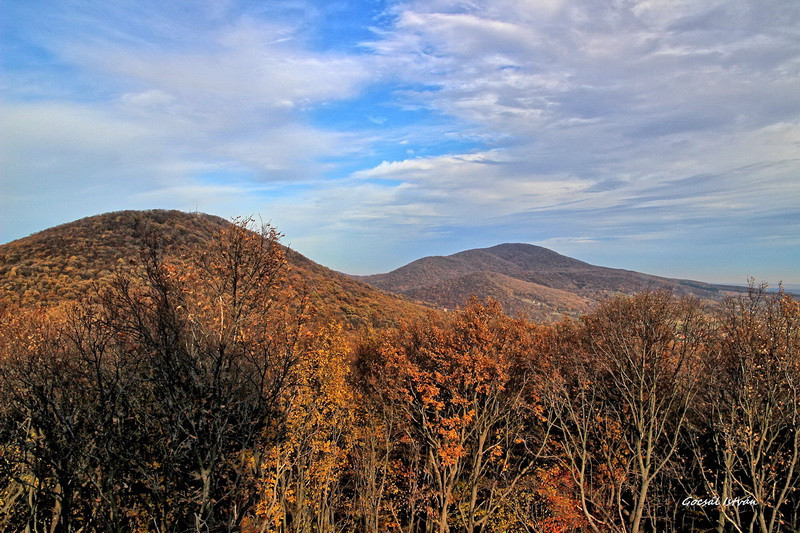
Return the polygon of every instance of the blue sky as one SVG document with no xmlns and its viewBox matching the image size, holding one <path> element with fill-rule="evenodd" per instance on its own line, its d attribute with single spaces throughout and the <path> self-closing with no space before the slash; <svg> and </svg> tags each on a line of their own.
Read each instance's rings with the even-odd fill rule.
<svg viewBox="0 0 800 533">
<path fill-rule="evenodd" d="M 190 1 L 0 0 L 0 243 L 85 216 L 122 209 L 171 208 L 229 216 L 257 214 L 274 224 L 293 248 L 330 268 L 359 274 L 387 271 L 419 257 L 508 242 L 532 242 L 589 262 L 676 277 L 742 284 L 748 277 L 800 285 L 800 4 L 794 0 L 673 0 L 315 1 Z"/>
</svg>

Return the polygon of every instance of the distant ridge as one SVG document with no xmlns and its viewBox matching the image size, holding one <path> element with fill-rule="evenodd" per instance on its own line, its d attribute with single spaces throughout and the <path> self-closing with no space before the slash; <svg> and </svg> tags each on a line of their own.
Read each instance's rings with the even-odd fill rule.
<svg viewBox="0 0 800 533">
<path fill-rule="evenodd" d="M 678 294 L 692 295 L 705 300 L 718 300 L 726 295 L 742 290 L 737 287 L 660 277 L 627 270 L 597 266 L 565 256 L 544 247 L 521 243 L 507 243 L 485 248 L 467 250 L 447 256 L 432 256 L 419 259 L 388 273 L 356 277 L 377 287 L 441 307 L 452 308 L 462 304 L 473 294 L 481 298 L 491 297 L 499 301 L 507 312 L 523 314 L 536 319 L 555 319 L 565 314 L 577 314 L 587 310 L 604 297 L 618 293 L 628 294 L 648 290 L 666 289 Z"/>
<path fill-rule="evenodd" d="M 93 287 L 109 280 L 115 271 L 137 261 L 147 234 L 154 234 L 159 238 L 168 255 L 190 258 L 204 251 L 221 229 L 231 226 L 231 222 L 216 216 L 195 212 L 189 213 L 172 210 L 150 210 L 146 211 L 119 211 L 85 218 L 44 230 L 0 246 L 0 304 L 52 307 L 72 302 L 91 293 Z M 287 247 L 286 252 L 290 282 L 306 288 L 310 302 L 322 313 L 339 316 L 352 325 L 393 323 L 405 317 L 423 314 L 427 309 L 402 297 L 387 293 L 318 264 Z"/>
</svg>

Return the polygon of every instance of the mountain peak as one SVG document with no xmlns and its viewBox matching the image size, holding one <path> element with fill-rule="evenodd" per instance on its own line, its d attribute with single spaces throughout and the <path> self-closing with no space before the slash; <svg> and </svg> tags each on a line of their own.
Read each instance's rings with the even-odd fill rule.
<svg viewBox="0 0 800 533">
<path fill-rule="evenodd" d="M 681 294 L 691 294 L 709 300 L 717 300 L 729 288 L 698 282 L 665 278 L 624 270 L 597 266 L 563 255 L 544 247 L 523 243 L 503 243 L 491 247 L 467 250 L 444 257 L 434 256 L 422 258 L 386 274 L 379 274 L 359 278 L 380 288 L 444 307 L 452 308 L 465 303 L 471 295 L 498 300 L 506 311 L 526 314 L 535 319 L 554 319 L 564 314 L 581 312 L 605 297 L 619 293 L 633 293 L 646 290 L 665 289 Z"/>
<path fill-rule="evenodd" d="M 486 248 L 468 250 L 455 254 L 451 257 L 461 257 L 475 262 L 482 255 L 490 255 L 504 261 L 525 269 L 555 268 L 556 267 L 567 268 L 586 267 L 587 263 L 562 255 L 545 247 L 524 243 L 505 243 Z"/>
</svg>

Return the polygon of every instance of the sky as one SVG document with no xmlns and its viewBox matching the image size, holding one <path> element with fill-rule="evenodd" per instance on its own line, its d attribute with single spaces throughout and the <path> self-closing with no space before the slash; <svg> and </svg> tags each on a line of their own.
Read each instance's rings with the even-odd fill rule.
<svg viewBox="0 0 800 533">
<path fill-rule="evenodd" d="M 800 285 L 800 3 L 795 0 L 409 0 L 134 1 L 96 0 L 0 0 L 0 242 L 7 242 L 60 223 L 113 210 L 155 208 L 197 210 L 222 216 L 256 215 L 281 230 L 284 243 L 327 267 L 353 274 L 386 272 L 417 258 L 510 242 L 534 243 L 595 264 L 710 282 L 743 283 L 749 278 Z"/>
</svg>

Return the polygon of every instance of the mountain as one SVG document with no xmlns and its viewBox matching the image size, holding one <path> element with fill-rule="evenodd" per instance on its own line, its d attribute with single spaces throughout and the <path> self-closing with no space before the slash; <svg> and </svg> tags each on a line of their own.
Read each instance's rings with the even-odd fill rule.
<svg viewBox="0 0 800 533">
<path fill-rule="evenodd" d="M 586 311 L 602 298 L 617 293 L 633 293 L 645 290 L 666 289 L 678 294 L 693 295 L 705 300 L 718 300 L 727 294 L 741 290 L 736 287 L 660 277 L 631 271 L 597 266 L 559 254 L 544 247 L 518 243 L 507 243 L 488 248 L 467 250 L 448 256 L 434 256 L 422 258 L 388 273 L 356 277 L 379 288 L 442 307 L 451 308 L 461 305 L 473 294 L 481 298 L 491 297 L 499 301 L 507 312 L 527 315 L 536 319 L 554 319 L 565 313 L 574 314 Z"/>
<path fill-rule="evenodd" d="M 50 307 L 74 301 L 90 293 L 93 287 L 109 280 L 118 269 L 127 268 L 138 261 L 147 235 L 155 235 L 163 244 L 168 256 L 189 258 L 198 256 L 221 230 L 230 226 L 231 222 L 209 214 L 159 210 L 143 211 L 121 211 L 94 216 L 51 228 L 0 246 L 0 302 L 22 305 L 37 305 Z M 393 323 L 405 317 L 421 315 L 428 309 L 403 297 L 387 293 L 318 264 L 290 249 L 286 249 L 289 281 L 308 290 L 310 302 L 322 313 L 340 316 L 352 325 Z"/>
</svg>

